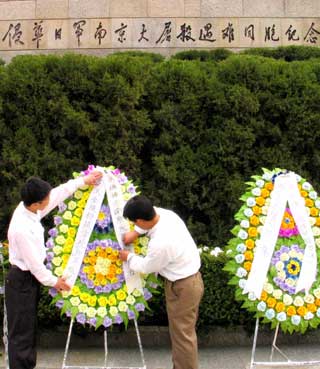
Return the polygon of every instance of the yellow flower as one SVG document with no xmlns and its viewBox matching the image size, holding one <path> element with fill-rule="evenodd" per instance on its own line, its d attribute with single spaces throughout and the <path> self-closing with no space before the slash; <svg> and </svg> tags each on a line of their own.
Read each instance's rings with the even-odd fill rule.
<svg viewBox="0 0 320 369">
<path fill-rule="evenodd" d="M 95 296 L 90 296 L 88 300 L 88 304 L 91 306 L 95 306 L 96 305 L 97 297 Z"/>
<path fill-rule="evenodd" d="M 77 205 L 79 206 L 77 207 L 83 209 L 86 205 L 86 201 L 82 199 L 83 200 L 78 201 Z"/>
<path fill-rule="evenodd" d="M 80 299 L 84 302 L 88 302 L 88 301 L 90 297 L 91 296 L 87 293 L 81 293 L 80 295 Z"/>
<path fill-rule="evenodd" d="M 290 305 L 287 309 L 287 315 L 291 317 L 292 316 L 296 315 L 296 308 L 294 306 Z"/>
<path fill-rule="evenodd" d="M 269 308 L 273 308 L 276 304 L 276 300 L 274 298 L 270 297 L 267 299 L 267 304 Z"/>
<path fill-rule="evenodd" d="M 248 249 L 253 249 L 255 245 L 255 242 L 251 239 L 249 239 L 245 241 L 245 243 Z"/>
<path fill-rule="evenodd" d="M 69 237 L 73 238 L 74 236 L 75 238 L 76 233 L 76 229 L 71 227 L 67 230 L 69 231 L 67 232 Z"/>
<path fill-rule="evenodd" d="M 126 299 L 126 295 L 127 296 L 125 292 L 121 289 L 116 292 L 117 299 L 121 301 Z"/>
<path fill-rule="evenodd" d="M 117 301 L 114 295 L 110 295 L 108 301 L 110 306 L 114 306 L 117 305 Z"/>
<path fill-rule="evenodd" d="M 285 306 L 283 302 L 278 302 L 275 307 L 275 309 L 277 312 L 281 312 L 285 310 Z"/>
<path fill-rule="evenodd" d="M 108 303 L 108 299 L 104 296 L 102 296 L 98 298 L 98 303 L 101 307 L 105 307 Z"/>
<path fill-rule="evenodd" d="M 78 296 L 80 295 L 80 291 L 79 287 L 75 285 L 76 286 L 73 286 L 71 293 L 73 296 Z"/>
<path fill-rule="evenodd" d="M 246 261 L 245 263 L 244 261 L 244 268 L 245 270 L 250 271 L 251 269 L 252 263 L 250 261 Z"/>
<path fill-rule="evenodd" d="M 307 311 L 306 307 L 302 306 L 300 306 L 297 310 L 298 315 L 302 316 L 302 317 L 306 315 Z"/>
<path fill-rule="evenodd" d="M 81 218 L 81 217 L 83 213 L 83 209 L 79 207 L 80 208 L 77 208 L 74 212 L 74 213 L 77 217 Z"/>
<path fill-rule="evenodd" d="M 80 219 L 78 218 L 79 217 L 73 216 L 71 220 L 71 225 L 76 226 L 78 226 L 80 223 Z"/>
<path fill-rule="evenodd" d="M 72 247 L 74 243 L 74 239 L 70 237 L 68 237 L 65 242 L 65 246 L 71 246 Z"/>
<path fill-rule="evenodd" d="M 253 227 L 251 227 L 248 229 L 248 233 L 250 237 L 256 237 L 257 235 L 257 228 Z"/>
</svg>

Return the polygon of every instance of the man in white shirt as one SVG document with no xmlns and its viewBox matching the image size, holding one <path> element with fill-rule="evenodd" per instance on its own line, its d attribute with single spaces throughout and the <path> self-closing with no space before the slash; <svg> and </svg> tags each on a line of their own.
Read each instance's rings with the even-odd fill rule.
<svg viewBox="0 0 320 369">
<path fill-rule="evenodd" d="M 196 323 L 198 316 L 198 309 L 204 290 L 202 278 L 200 272 L 200 257 L 196 245 L 185 224 L 179 216 L 172 211 L 160 208 L 154 208 L 150 200 L 144 196 L 138 195 L 129 200 L 124 207 L 123 216 L 135 223 L 135 230 L 125 234 L 123 239 L 125 244 L 130 244 L 141 234 L 146 233 L 150 238 L 147 255 L 143 257 L 138 256 L 126 250 L 120 251 L 120 257 L 123 261 L 127 261 L 130 269 L 142 273 L 158 273 L 164 277 L 165 284 L 166 307 L 167 311 L 172 348 L 173 369 L 198 369 L 198 354 L 196 328 Z"/>
<path fill-rule="evenodd" d="M 70 289 L 64 278 L 57 278 L 45 266 L 46 251 L 44 243 L 44 229 L 41 223 L 41 219 L 60 203 L 75 192 L 80 187 L 86 185 L 95 185 L 100 179 L 102 174 L 98 172 L 92 172 L 91 174 L 72 180 L 53 189 L 49 183 L 35 177 L 29 178 L 21 190 L 21 201 L 15 210 L 11 219 L 8 232 L 10 268 L 5 281 L 5 299 L 8 322 L 8 343 L 9 365 L 11 369 L 33 369 L 36 365 L 36 341 L 37 309 L 40 284 L 53 287 L 60 291 Z"/>
</svg>

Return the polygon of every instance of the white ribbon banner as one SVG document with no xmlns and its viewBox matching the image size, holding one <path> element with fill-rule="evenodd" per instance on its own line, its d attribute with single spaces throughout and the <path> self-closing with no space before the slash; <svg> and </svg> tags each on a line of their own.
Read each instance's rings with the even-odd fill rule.
<svg viewBox="0 0 320 369">
<path fill-rule="evenodd" d="M 76 280 L 80 270 L 88 243 L 106 193 L 107 193 L 108 202 L 115 231 L 118 242 L 121 248 L 125 247 L 122 240 L 122 235 L 129 230 L 129 223 L 123 218 L 122 213 L 124 204 L 122 196 L 122 189 L 116 178 L 111 172 L 105 173 L 102 167 L 97 167 L 103 174 L 100 184 L 95 186 L 91 192 L 84 210 L 73 247 L 69 260 L 63 274 L 71 288 L 74 286 Z M 142 290 L 142 284 L 140 274 L 130 271 L 126 263 L 123 263 L 123 269 L 128 291 L 129 293 L 136 289 Z"/>
<path fill-rule="evenodd" d="M 304 289 L 307 294 L 316 278 L 317 265 L 317 261 L 314 238 L 305 205 L 305 200 L 300 194 L 297 184 L 296 178 L 294 173 L 290 173 L 277 176 L 274 183 L 274 188 L 271 195 L 271 200 L 265 223 L 262 229 L 259 243 L 256 249 L 250 273 L 246 284 L 243 293 L 254 293 L 257 298 L 260 297 L 274 250 L 278 237 L 280 228 L 286 207 L 288 202 L 290 210 L 298 228 L 299 232 L 305 243 L 305 247 L 301 270 L 296 288 L 296 293 Z"/>
</svg>

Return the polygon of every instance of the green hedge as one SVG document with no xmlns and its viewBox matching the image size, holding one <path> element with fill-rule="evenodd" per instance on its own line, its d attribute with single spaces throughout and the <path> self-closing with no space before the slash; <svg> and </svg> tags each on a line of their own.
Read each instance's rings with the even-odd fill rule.
<svg viewBox="0 0 320 369">
<path fill-rule="evenodd" d="M 76 55 L 52 56 L 18 56 L 9 65 L 0 65 L 0 237 L 4 240 L 10 216 L 19 199 L 19 189 L 29 175 L 39 175 L 55 185 L 71 177 L 73 171 L 82 170 L 90 163 L 108 166 L 112 163 L 124 170 L 157 205 L 174 209 L 186 222 L 198 244 L 224 247 L 227 243 L 234 223 L 233 216 L 240 206 L 239 198 L 245 189 L 245 182 L 262 167 L 280 167 L 293 170 L 308 179 L 316 189 L 320 170 L 319 138 L 320 134 L 320 60 L 315 58 L 310 60 L 289 62 L 252 55 L 235 54 L 219 62 L 175 59 L 166 60 L 156 55 L 122 53 L 103 58 Z M 200 321 L 225 322 L 243 319 L 240 313 L 230 314 L 231 295 L 221 296 L 208 293 L 209 298 L 202 303 Z M 220 274 L 218 283 L 226 284 L 226 275 Z M 49 216 L 46 225 L 53 224 Z M 211 310 L 218 303 L 219 310 Z"/>
</svg>

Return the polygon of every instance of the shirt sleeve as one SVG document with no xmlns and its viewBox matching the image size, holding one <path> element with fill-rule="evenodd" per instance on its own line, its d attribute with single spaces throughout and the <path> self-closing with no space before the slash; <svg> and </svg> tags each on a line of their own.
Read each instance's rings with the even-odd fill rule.
<svg viewBox="0 0 320 369">
<path fill-rule="evenodd" d="M 128 257 L 128 264 L 130 269 L 136 272 L 142 273 L 146 274 L 159 272 L 169 264 L 170 260 L 167 252 L 165 247 L 160 247 L 154 246 L 152 249 L 149 244 L 148 254 L 144 257 L 138 256 L 131 252 Z"/>
<path fill-rule="evenodd" d="M 23 261 L 28 270 L 32 273 L 39 282 L 44 285 L 53 287 L 57 282 L 58 278 L 52 274 L 52 272 L 46 268 L 40 255 L 40 254 L 35 246 L 37 241 L 33 241 L 32 234 L 26 238 L 24 234 L 16 232 L 14 236 L 14 241 L 19 247 L 19 256 Z"/>
<path fill-rule="evenodd" d="M 66 183 L 60 185 L 51 190 L 49 202 L 46 208 L 41 211 L 40 212 L 40 218 L 42 218 L 46 215 L 53 209 L 70 196 L 80 187 L 85 185 L 84 178 L 82 177 L 78 177 L 78 178 L 71 180 L 70 180 Z"/>
<path fill-rule="evenodd" d="M 135 231 L 141 235 L 144 234 L 148 233 L 147 232 L 147 230 L 141 228 L 136 225 L 135 224 L 134 229 Z"/>
</svg>

